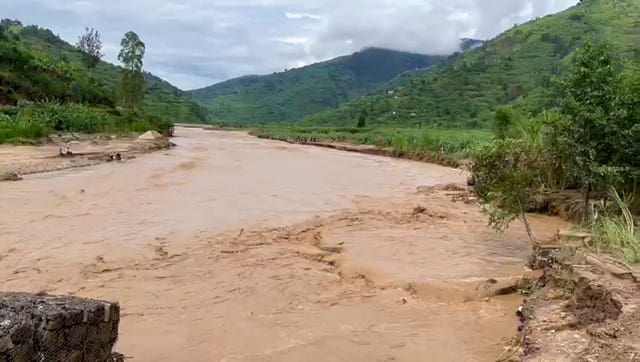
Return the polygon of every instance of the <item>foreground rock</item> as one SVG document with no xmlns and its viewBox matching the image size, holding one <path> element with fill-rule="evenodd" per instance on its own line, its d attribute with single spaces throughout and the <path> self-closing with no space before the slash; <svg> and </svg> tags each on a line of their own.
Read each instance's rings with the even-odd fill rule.
<svg viewBox="0 0 640 362">
<path fill-rule="evenodd" d="M 113 347 L 117 339 L 119 319 L 119 304 L 69 297 L 38 296 L 24 293 L 0 293 L 0 361 L 111 361 Z"/>
</svg>

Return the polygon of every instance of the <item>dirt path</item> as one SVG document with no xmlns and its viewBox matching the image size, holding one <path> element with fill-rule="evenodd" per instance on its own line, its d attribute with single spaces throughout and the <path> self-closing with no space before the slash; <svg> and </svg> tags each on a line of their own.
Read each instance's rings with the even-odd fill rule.
<svg viewBox="0 0 640 362">
<path fill-rule="evenodd" d="M 255 139 L 240 133 L 209 132 L 196 129 L 178 129 L 177 149 L 148 155 L 128 162 L 29 176 L 20 182 L 1 184 L 0 204 L 12 213 L 0 213 L 0 274 L 4 289 L 74 295 L 119 300 L 123 313 L 118 351 L 138 361 L 329 361 L 451 360 L 492 361 L 502 352 L 502 341 L 514 335 L 518 322 L 513 311 L 522 300 L 516 297 L 490 297 L 497 284 L 521 276 L 530 249 L 523 228 L 517 224 L 503 236 L 488 230 L 476 204 L 452 201 L 448 191 L 416 193 L 417 186 L 464 181 L 465 175 L 456 170 L 426 164 Z M 541 235 L 554 233 L 561 225 L 557 220 L 537 217 L 533 222 Z"/>
</svg>

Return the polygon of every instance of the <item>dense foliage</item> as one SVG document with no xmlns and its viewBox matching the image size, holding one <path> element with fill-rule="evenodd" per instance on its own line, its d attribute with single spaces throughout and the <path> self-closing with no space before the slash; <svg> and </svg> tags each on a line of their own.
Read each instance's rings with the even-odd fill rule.
<svg viewBox="0 0 640 362">
<path fill-rule="evenodd" d="M 29 143 L 55 132 L 110 133 L 143 132 L 149 130 L 157 130 L 165 134 L 170 134 L 173 127 L 172 123 L 150 114 L 137 114 L 129 112 L 121 112 L 112 108 L 92 107 L 84 104 L 72 103 L 63 104 L 49 101 L 50 102 L 26 103 L 17 108 L 0 109 L 0 143 Z"/>
<path fill-rule="evenodd" d="M 494 140 L 479 148 L 474 154 L 473 171 L 477 181 L 476 190 L 491 217 L 492 225 L 501 230 L 518 216 L 526 221 L 526 211 L 535 201 L 535 196 L 541 192 L 556 191 L 572 188 L 583 191 L 583 222 L 594 231 L 593 244 L 597 249 L 612 252 L 629 261 L 640 261 L 640 237 L 636 229 L 633 214 L 640 212 L 640 196 L 638 189 L 640 173 L 640 74 L 636 66 L 631 63 L 624 65 L 608 44 L 586 42 L 575 54 L 574 61 L 565 77 L 557 85 L 557 101 L 555 110 L 535 118 L 520 116 L 511 109 L 500 109 L 495 115 Z M 595 198 L 614 201 L 597 206 L 591 202 Z"/>
<path fill-rule="evenodd" d="M 5 31 L 6 37 L 4 41 L 0 40 L 0 104 L 15 104 L 22 99 L 34 100 L 52 98 L 65 102 L 70 101 L 85 102 L 107 106 L 114 105 L 110 90 L 105 82 L 93 76 L 77 63 L 71 63 L 43 54 L 34 52 L 23 44 L 14 40 L 15 35 Z"/>
<path fill-rule="evenodd" d="M 67 68 L 77 68 L 93 80 L 87 91 L 94 90 L 104 92 L 107 100 L 99 103 L 115 104 L 120 98 L 118 84 L 122 68 L 106 62 L 101 61 L 89 72 L 82 68 L 83 52 L 59 38 L 52 31 L 35 26 L 24 26 L 18 21 L 4 19 L 0 24 L 0 42 L 3 48 L 7 47 L 11 49 L 17 47 L 22 57 L 42 59 L 47 59 L 47 64 L 51 63 Z M 62 75 L 50 76 L 51 71 L 39 71 L 30 73 L 13 65 L 2 53 L 0 57 L 0 104 L 8 104 L 15 105 L 21 99 L 33 100 L 52 99 L 67 103 L 72 83 L 58 80 Z M 146 85 L 142 112 L 159 115 L 167 118 L 174 122 L 197 123 L 205 123 L 209 121 L 208 111 L 196 102 L 191 100 L 189 95 L 167 82 L 149 73 L 143 72 Z M 74 77 L 80 88 L 85 86 L 84 80 Z M 94 86 L 100 84 L 99 88 Z"/>
<path fill-rule="evenodd" d="M 337 107 L 346 101 L 367 94 L 390 81 L 403 72 L 430 67 L 444 60 L 444 56 L 428 56 L 373 48 L 369 48 L 349 56 L 342 57 L 329 61 L 266 76 L 248 76 L 230 80 L 210 87 L 190 92 L 195 99 L 208 106 L 217 121 L 230 121 L 250 123 L 287 122 L 296 121 L 307 115 Z"/>
<path fill-rule="evenodd" d="M 169 133 L 172 123 L 159 117 L 148 107 L 123 112 L 117 107 L 120 103 L 119 98 L 114 86 L 94 69 L 82 65 L 84 51 L 77 50 L 47 31 L 34 27 L 23 27 L 18 21 L 4 21 L 0 24 L 0 142 L 24 142 L 42 137 L 52 132 L 115 132 L 156 130 Z M 53 50 L 43 51 L 28 39 L 33 36 L 42 40 L 43 44 L 70 52 L 76 57 L 71 58 Z M 98 46 L 91 48 L 99 53 Z"/>
<path fill-rule="evenodd" d="M 366 109 L 368 113 L 368 124 L 387 125 L 444 124 L 489 125 L 493 113 L 499 106 L 509 104 L 521 112 L 535 116 L 552 105 L 554 96 L 550 91 L 554 78 L 565 74 L 574 57 L 574 52 L 585 39 L 606 40 L 627 59 L 640 58 L 640 1 L 634 0 L 585 0 L 566 11 L 516 26 L 480 47 L 465 53 L 452 55 L 442 66 L 428 71 L 408 72 L 395 81 L 394 86 L 383 89 L 372 95 L 349 102 L 340 108 L 313 115 L 303 120 L 303 124 L 344 126 L 354 124 L 362 109 Z"/>
</svg>

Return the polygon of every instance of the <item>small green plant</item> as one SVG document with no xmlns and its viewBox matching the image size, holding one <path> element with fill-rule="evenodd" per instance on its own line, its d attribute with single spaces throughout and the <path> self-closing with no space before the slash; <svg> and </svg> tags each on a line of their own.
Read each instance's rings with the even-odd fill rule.
<svg viewBox="0 0 640 362">
<path fill-rule="evenodd" d="M 640 231 L 635 224 L 633 216 L 629 208 L 629 203 L 632 198 L 624 200 L 615 189 L 611 188 L 610 195 L 618 208 L 618 212 L 611 213 L 595 220 L 591 228 L 592 232 L 592 240 L 589 246 L 598 252 L 608 252 L 618 257 L 628 263 L 636 264 L 640 262 Z"/>
</svg>

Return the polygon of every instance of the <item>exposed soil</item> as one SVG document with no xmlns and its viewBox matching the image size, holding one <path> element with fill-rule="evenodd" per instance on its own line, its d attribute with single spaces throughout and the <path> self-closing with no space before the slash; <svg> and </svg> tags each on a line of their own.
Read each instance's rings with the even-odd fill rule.
<svg viewBox="0 0 640 362">
<path fill-rule="evenodd" d="M 37 146 L 22 146 L 0 145 L 0 181 L 19 181 L 22 175 L 62 170 L 71 168 L 91 166 L 107 162 L 131 160 L 138 155 L 169 148 L 173 145 L 167 139 L 149 140 L 139 140 L 135 137 L 118 137 L 79 135 L 66 135 L 64 136 L 52 136 L 45 144 Z M 61 148 L 68 149 L 68 154 L 62 156 L 60 152 Z"/>
<path fill-rule="evenodd" d="M 0 274 L 4 289 L 72 295 L 118 301 L 123 309 L 117 350 L 135 361 L 300 361 L 350 360 L 355 361 L 492 361 L 504 353 L 504 345 L 514 334 L 519 322 L 515 312 L 523 298 L 504 294 L 520 279 L 531 250 L 524 227 L 516 223 L 502 236 L 486 227 L 486 219 L 464 185 L 467 174 L 458 170 L 410 161 L 258 140 L 244 134 L 177 128 L 176 148 L 125 162 L 25 177 L 21 182 L 3 183 L 0 204 L 12 214 L 0 214 Z M 554 218 L 533 215 L 531 223 L 540 238 L 550 238 L 566 223 Z"/>
<path fill-rule="evenodd" d="M 543 281 L 545 286 L 525 302 L 522 317 L 521 333 L 515 342 L 518 348 L 512 350 L 513 354 L 505 354 L 505 360 L 552 361 L 640 361 L 640 284 L 638 284 L 638 271 L 611 258 L 600 256 L 578 254 L 562 261 L 547 272 Z"/>
</svg>

